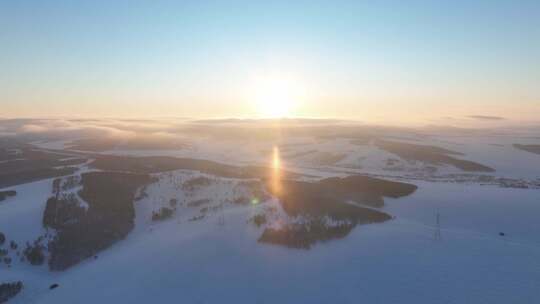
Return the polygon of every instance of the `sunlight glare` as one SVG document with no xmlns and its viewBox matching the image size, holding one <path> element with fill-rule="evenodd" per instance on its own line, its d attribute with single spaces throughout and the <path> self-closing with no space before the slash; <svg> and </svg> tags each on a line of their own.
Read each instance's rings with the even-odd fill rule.
<svg viewBox="0 0 540 304">
<path fill-rule="evenodd" d="M 274 195 L 278 195 L 280 194 L 282 190 L 281 179 L 281 166 L 282 166 L 280 157 L 279 148 L 276 146 L 273 147 L 272 158 L 272 170 L 273 168 L 271 175 L 271 191 Z"/>
<path fill-rule="evenodd" d="M 250 85 L 251 95 L 250 99 L 253 104 L 258 115 L 265 118 L 280 118 L 287 117 L 294 114 L 294 111 L 304 97 L 302 86 L 295 82 L 286 78 L 280 77 L 270 77 L 259 79 L 253 83 L 255 84 L 251 86 Z"/>
<path fill-rule="evenodd" d="M 272 160 L 272 168 L 275 170 L 279 170 L 281 167 L 281 162 L 279 152 L 279 150 L 277 146 L 275 146 L 273 147 Z"/>
</svg>

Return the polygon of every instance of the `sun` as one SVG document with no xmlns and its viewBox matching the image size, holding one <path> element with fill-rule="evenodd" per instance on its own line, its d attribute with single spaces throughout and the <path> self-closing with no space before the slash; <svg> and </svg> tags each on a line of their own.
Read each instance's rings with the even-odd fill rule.
<svg viewBox="0 0 540 304">
<path fill-rule="evenodd" d="M 293 99 L 288 89 L 285 87 L 278 84 L 269 84 L 264 87 L 260 89 L 254 101 L 255 101 L 257 109 L 260 115 L 267 117 L 282 117 L 289 116 L 292 107 Z"/>
<path fill-rule="evenodd" d="M 290 80 L 278 77 L 258 79 L 250 88 L 252 92 L 250 99 L 258 115 L 265 118 L 281 118 L 290 116 L 295 114 L 294 111 L 298 106 L 303 97 L 303 91 L 298 84 Z"/>
</svg>

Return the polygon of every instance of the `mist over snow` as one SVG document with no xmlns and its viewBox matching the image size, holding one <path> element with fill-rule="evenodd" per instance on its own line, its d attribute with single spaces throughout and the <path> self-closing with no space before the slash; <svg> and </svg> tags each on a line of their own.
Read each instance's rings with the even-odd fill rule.
<svg viewBox="0 0 540 304">
<path fill-rule="evenodd" d="M 22 119 L 0 120 L 0 284 L 12 303 L 180 302 L 187 303 L 323 303 L 392 302 L 415 303 L 534 303 L 540 301 L 538 291 L 540 268 L 540 225 L 535 216 L 540 212 L 540 140 L 536 126 L 486 127 L 498 119 L 460 118 L 485 122 L 485 127 L 434 125 L 422 127 L 402 127 L 374 125 L 345 120 L 299 119 L 230 119 L 208 120 L 167 119 Z"/>
</svg>

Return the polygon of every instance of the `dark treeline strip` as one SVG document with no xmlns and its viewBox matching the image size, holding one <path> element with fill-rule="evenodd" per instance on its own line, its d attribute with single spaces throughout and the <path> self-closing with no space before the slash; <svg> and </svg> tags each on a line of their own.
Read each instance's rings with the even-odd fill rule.
<svg viewBox="0 0 540 304">
<path fill-rule="evenodd" d="M 177 170 L 193 170 L 221 177 L 234 178 L 267 178 L 271 173 L 271 169 L 266 167 L 256 166 L 239 166 L 223 164 L 218 162 L 208 160 L 188 158 L 162 157 L 135 157 L 113 156 L 99 156 L 91 163 L 91 167 L 102 170 L 126 172 L 139 173 L 156 173 Z M 293 178 L 301 175 L 292 172 L 282 171 L 282 177 Z"/>
<path fill-rule="evenodd" d="M 86 210 L 76 207 L 73 200 L 58 199 L 54 197 L 48 200 L 43 219 L 44 226 L 56 229 L 57 235 L 49 244 L 50 257 L 49 266 L 52 271 L 64 270 L 95 254 L 127 236 L 134 226 L 135 211 L 133 204 L 137 189 L 151 182 L 152 178 L 146 174 L 137 174 L 113 172 L 92 172 L 83 174 L 81 182 L 84 188 L 78 194 L 89 206 Z"/>
<path fill-rule="evenodd" d="M 420 145 L 382 140 L 377 140 L 376 144 L 379 148 L 396 155 L 404 159 L 436 164 L 445 164 L 453 166 L 464 171 L 492 172 L 496 171 L 493 168 L 471 161 L 459 159 L 449 155 L 463 155 L 460 153 L 433 146 L 425 145 Z"/>
<path fill-rule="evenodd" d="M 540 145 L 530 145 L 518 144 L 514 144 L 513 147 L 517 149 L 518 149 L 532 153 L 536 154 L 540 154 Z"/>
<path fill-rule="evenodd" d="M 343 178 L 329 178 L 316 182 L 310 182 L 282 180 L 277 187 L 273 181 L 269 181 L 268 188 L 279 200 L 285 212 L 292 217 L 302 216 L 303 220 L 298 223 L 285 225 L 280 228 L 265 228 L 258 242 L 277 244 L 293 248 L 309 249 L 314 243 L 345 237 L 357 225 L 383 222 L 391 219 L 390 215 L 378 210 L 372 209 L 382 207 L 384 203 L 383 197 L 391 197 L 396 198 L 412 194 L 417 189 L 416 185 L 389 181 L 363 176 L 350 176 Z M 330 224 L 328 218 L 332 219 Z"/>
</svg>

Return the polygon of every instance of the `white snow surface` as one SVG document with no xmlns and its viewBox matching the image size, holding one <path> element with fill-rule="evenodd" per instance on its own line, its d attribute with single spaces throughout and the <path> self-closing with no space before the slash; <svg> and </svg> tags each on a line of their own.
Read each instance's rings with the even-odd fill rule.
<svg viewBox="0 0 540 304">
<path fill-rule="evenodd" d="M 23 293 L 14 299 L 13 303 L 138 303 L 165 302 L 200 303 L 367 303 L 535 303 L 539 301 L 540 267 L 540 223 L 534 219 L 540 210 L 539 191 L 436 183 L 422 183 L 417 193 L 405 198 L 388 200 L 385 210 L 397 218 L 387 223 L 358 226 L 347 238 L 317 244 L 310 250 L 295 250 L 256 242 L 262 230 L 247 222 L 251 217 L 270 205 L 278 206 L 274 200 L 256 205 L 230 205 L 223 209 L 224 225 L 219 224 L 219 213 L 213 213 L 198 221 L 187 220 L 200 209 L 183 206 L 173 218 L 157 222 L 150 221 L 151 212 L 172 197 L 185 200 L 185 192 L 175 191 L 174 181 L 191 178 L 200 174 L 187 172 L 176 172 L 172 178 L 162 176 L 160 182 L 148 188 L 148 197 L 136 203 L 137 227 L 127 238 L 99 254 L 98 259 L 86 261 L 64 272 L 51 273 L 28 266 L 0 270 L 1 279 L 23 279 L 26 285 Z M 2 229 L 13 228 L 7 233 L 36 233 L 41 228 L 35 224 L 44 203 L 37 200 L 35 211 L 17 215 L 29 218 L 25 221 L 3 225 Z M 216 184 L 196 192 L 189 199 L 225 195 L 235 180 L 218 180 Z M 50 192 L 50 181 L 22 185 L 18 190 L 33 189 L 29 195 L 37 196 L 37 191 Z M 34 201 L 24 194 L 11 201 L 4 202 L 3 210 Z M 441 215 L 441 240 L 434 240 L 434 215 L 438 211 Z M 61 286 L 49 291 L 48 286 L 54 282 Z M 507 234 L 504 238 L 497 234 L 502 231 Z M 32 227 L 26 231 L 21 225 Z"/>
<path fill-rule="evenodd" d="M 309 250 L 292 249 L 256 242 L 263 230 L 249 221 L 253 216 L 271 210 L 274 221 L 287 219 L 276 199 L 245 205 L 230 203 L 240 196 L 250 195 L 233 191 L 240 181 L 180 170 L 156 175 L 160 181 L 144 189 L 148 196 L 135 202 L 136 215 L 135 228 L 126 239 L 99 253 L 97 259 L 89 259 L 63 272 L 49 272 L 45 266 L 37 267 L 17 262 L 10 268 L 0 264 L 0 281 L 23 280 L 25 285 L 23 292 L 9 303 L 336 303 L 490 303 L 540 303 L 540 190 L 504 188 L 473 183 L 435 182 L 419 179 L 411 179 L 419 188 L 413 195 L 397 199 L 386 198 L 383 210 L 395 218 L 385 223 L 358 226 L 345 238 L 316 244 Z M 373 146 L 353 145 L 346 139 L 321 141 L 306 140 L 283 153 L 285 167 L 321 177 L 346 175 L 352 172 L 378 174 L 406 181 L 407 174 L 416 177 L 425 175 L 425 164 L 402 162 L 402 170 L 394 171 L 383 168 L 387 158 L 399 158 Z M 512 143 L 521 142 L 511 136 L 488 137 L 441 136 L 422 138 L 421 142 L 408 139 L 400 140 L 437 146 L 464 153 L 460 158 L 474 161 L 496 168 L 495 177 L 538 180 L 540 176 L 540 156 L 513 148 Z M 9 188 L 18 191 L 17 196 L 0 202 L 0 231 L 21 243 L 33 240 L 42 233 L 41 220 L 45 202 L 51 191 L 51 179 Z M 202 144 L 194 141 L 189 149 L 174 151 L 115 151 L 115 154 L 158 155 L 205 158 L 233 164 L 267 164 L 272 144 L 227 141 Z M 300 155 L 311 150 L 347 155 L 333 165 L 319 166 L 311 154 Z M 170 199 L 177 199 L 178 205 L 171 218 L 152 222 L 152 213 L 170 205 Z M 211 179 L 211 184 L 192 191 L 181 188 L 184 181 L 201 176 Z M 440 166 L 438 175 L 461 173 L 457 168 Z M 437 212 L 440 216 L 440 239 L 435 238 Z M 197 207 L 189 206 L 190 202 L 206 199 L 210 201 Z M 52 283 L 60 284 L 57 289 L 48 290 Z M 203 219 L 190 220 L 204 213 Z M 297 153 L 298 157 L 286 158 Z M 206 206 L 210 211 L 201 212 Z"/>
</svg>

